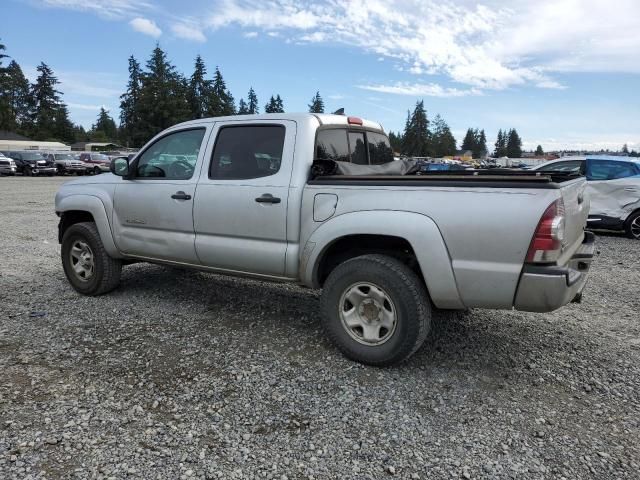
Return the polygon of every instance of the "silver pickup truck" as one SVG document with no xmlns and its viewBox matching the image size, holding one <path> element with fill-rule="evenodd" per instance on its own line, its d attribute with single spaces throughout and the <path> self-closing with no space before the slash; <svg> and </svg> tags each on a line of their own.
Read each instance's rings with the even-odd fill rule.
<svg viewBox="0 0 640 480">
<path fill-rule="evenodd" d="M 325 332 L 348 358 L 372 365 L 391 365 L 407 359 L 420 347 L 429 332 L 432 309 L 486 308 L 543 312 L 554 310 L 581 296 L 594 251 L 593 234 L 583 232 L 589 209 L 584 177 L 575 174 L 487 171 L 431 172 L 415 175 L 340 175 L 315 166 L 319 163 L 371 165 L 370 172 L 393 161 L 388 139 L 379 123 L 341 115 L 295 114 L 271 114 L 203 119 L 176 125 L 156 136 L 133 159 L 119 158 L 111 164 L 111 173 L 69 181 L 60 188 L 55 201 L 63 267 L 70 284 L 83 295 L 100 295 L 117 288 L 123 264 L 142 261 L 273 281 L 293 282 L 322 291 L 321 303 Z"/>
</svg>

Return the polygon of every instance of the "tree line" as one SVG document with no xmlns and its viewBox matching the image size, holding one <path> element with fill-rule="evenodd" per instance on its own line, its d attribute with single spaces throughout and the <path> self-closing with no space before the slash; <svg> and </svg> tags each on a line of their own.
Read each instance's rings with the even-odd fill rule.
<svg viewBox="0 0 640 480">
<path fill-rule="evenodd" d="M 56 140 L 68 143 L 81 141 L 118 142 L 126 146 L 139 147 L 156 134 L 177 123 L 192 119 L 238 114 L 257 114 L 261 111 L 255 90 L 251 86 L 245 98 L 240 98 L 237 105 L 217 65 L 210 79 L 204 60 L 200 55 L 196 57 L 192 74 L 188 77 L 178 72 L 159 45 L 154 48 L 144 68 L 134 56 L 128 58 L 128 81 L 125 92 L 120 96 L 119 126 L 104 108 L 100 108 L 95 122 L 89 131 L 70 121 L 67 105 L 62 101 L 62 94 L 58 89 L 59 81 L 49 66 L 43 62 L 37 68 L 37 77 L 34 83 L 29 83 L 18 63 L 13 58 L 5 67 L 3 63 L 9 58 L 4 45 L 0 43 L 0 129 L 15 132 L 37 140 Z M 389 132 L 390 143 L 394 151 L 406 156 L 443 157 L 457 155 L 457 142 L 447 123 L 439 114 L 429 121 L 423 100 L 417 102 L 412 112 L 408 111 L 403 132 Z M 515 159 L 522 156 L 522 141 L 515 128 L 499 130 L 493 151 L 489 152 L 484 129 L 468 128 L 462 142 L 460 150 L 472 152 L 473 158 L 483 158 L 490 153 L 495 157 L 507 156 Z M 286 110 L 280 93 L 272 94 L 264 107 L 264 113 L 278 113 Z M 325 104 L 318 90 L 308 105 L 308 112 L 324 113 Z M 629 152 L 626 144 L 622 151 L 632 156 L 638 155 L 635 151 Z M 536 155 L 543 155 L 542 146 L 537 146 Z"/>
<path fill-rule="evenodd" d="M 201 56 L 196 57 L 192 76 L 186 77 L 179 73 L 168 59 L 166 54 L 157 44 L 143 68 L 136 58 L 132 56 L 127 60 L 129 76 L 126 91 L 121 95 L 119 125 L 102 106 L 99 111 L 95 122 L 89 131 L 70 121 L 67 106 L 62 99 L 62 92 L 58 89 L 59 81 L 50 67 L 43 62 L 37 68 L 38 75 L 34 83 L 30 84 L 18 63 L 12 58 L 6 67 L 4 63 L 8 57 L 5 45 L 0 43 L 0 129 L 18 133 L 37 140 L 52 140 L 70 143 L 78 141 L 119 142 L 127 146 L 139 147 L 156 134 L 172 125 L 191 119 L 239 114 L 260 114 L 258 99 L 252 86 L 249 90 L 246 100 L 241 97 L 237 107 L 233 96 L 227 86 L 219 68 L 215 68 L 212 78 L 208 78 L 206 66 Z M 279 93 L 271 96 L 264 108 L 265 113 L 284 113 L 284 102 Z M 310 112 L 324 113 L 324 102 L 319 91 L 312 97 L 308 107 Z"/>
</svg>

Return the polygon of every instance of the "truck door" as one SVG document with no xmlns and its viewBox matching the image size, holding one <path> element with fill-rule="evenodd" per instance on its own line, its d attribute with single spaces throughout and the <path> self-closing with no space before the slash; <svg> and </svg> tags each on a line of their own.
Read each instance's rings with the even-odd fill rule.
<svg viewBox="0 0 640 480">
<path fill-rule="evenodd" d="M 287 241 L 287 206 L 294 151 L 296 125 L 294 121 L 278 120 L 263 121 L 240 121 L 216 123 L 213 133 L 215 142 L 210 160 L 203 169 L 198 185 L 193 217 L 196 236 L 196 253 L 204 265 L 226 270 L 276 276 L 284 276 Z"/>
<path fill-rule="evenodd" d="M 195 238 L 192 213 L 199 167 L 202 165 L 207 138 L 212 126 L 204 124 L 170 131 L 157 139 L 140 153 L 132 164 L 132 178 L 123 180 L 115 188 L 113 220 L 116 244 L 121 251 L 130 255 L 194 264 L 199 263 L 195 250 L 194 242 Z"/>
</svg>

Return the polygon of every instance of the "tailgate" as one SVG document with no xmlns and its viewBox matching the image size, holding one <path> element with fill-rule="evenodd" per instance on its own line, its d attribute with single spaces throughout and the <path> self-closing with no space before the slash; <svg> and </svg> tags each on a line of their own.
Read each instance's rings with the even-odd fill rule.
<svg viewBox="0 0 640 480">
<path fill-rule="evenodd" d="M 564 203 L 565 213 L 565 251 L 561 257 L 570 257 L 581 244 L 583 239 L 583 234 L 587 221 L 590 203 L 589 197 L 586 193 L 586 180 L 583 176 L 579 178 L 562 184 L 560 191 Z M 558 263 L 563 263 L 564 258 L 561 258 Z"/>
</svg>

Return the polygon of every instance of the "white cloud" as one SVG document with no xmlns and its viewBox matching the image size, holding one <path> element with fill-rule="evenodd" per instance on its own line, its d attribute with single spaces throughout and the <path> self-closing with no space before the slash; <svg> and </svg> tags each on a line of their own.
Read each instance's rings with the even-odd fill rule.
<svg viewBox="0 0 640 480">
<path fill-rule="evenodd" d="M 258 32 L 252 31 L 250 31 L 245 33 L 242 35 L 246 38 L 254 38 L 258 36 Z"/>
<path fill-rule="evenodd" d="M 141 33 L 157 38 L 162 34 L 161 30 L 154 21 L 142 17 L 138 17 L 131 20 L 129 24 L 133 29 Z"/>
<path fill-rule="evenodd" d="M 611 3 L 601 0 L 486 0 L 484 6 L 470 0 L 443 2 L 436 0 L 369 0 L 365 3 L 346 0 L 316 3 L 303 0 L 219 0 L 204 22 L 209 28 L 218 29 L 233 25 L 266 32 L 281 31 L 287 39 L 308 42 L 346 45 L 359 48 L 380 58 L 393 59 L 405 71 L 421 77 L 441 74 L 458 83 L 482 89 L 500 89 L 522 85 L 556 89 L 565 87 L 553 76 L 556 72 L 589 71 L 605 72 L 616 71 L 640 73 L 640 31 L 637 27 L 637 20 L 640 16 L 640 2 L 636 0 L 616 0 L 614 9 Z"/>
<path fill-rule="evenodd" d="M 105 110 L 109 111 L 109 107 L 105 105 L 97 105 L 78 103 L 73 102 L 69 102 L 65 104 L 70 108 L 75 109 L 82 110 L 86 110 L 98 112 L 101 108 L 105 108 Z"/>
<path fill-rule="evenodd" d="M 178 23 L 171 26 L 171 30 L 175 36 L 180 38 L 197 42 L 202 43 L 206 42 L 207 39 L 202 31 L 198 26 L 191 24 L 182 23 Z"/>
<path fill-rule="evenodd" d="M 92 12 L 107 18 L 120 18 L 136 12 L 153 8 L 151 4 L 144 0 L 52 0 L 40 0 L 41 4 L 47 7 L 62 8 L 75 10 Z"/>
<path fill-rule="evenodd" d="M 388 93 L 401 95 L 416 96 L 449 97 L 458 97 L 472 95 L 478 95 L 482 93 L 476 88 L 460 90 L 462 89 L 444 87 L 438 84 L 432 83 L 427 84 L 417 83 L 410 84 L 408 83 L 399 82 L 393 85 L 357 85 L 361 89 L 383 93 Z"/>
</svg>

